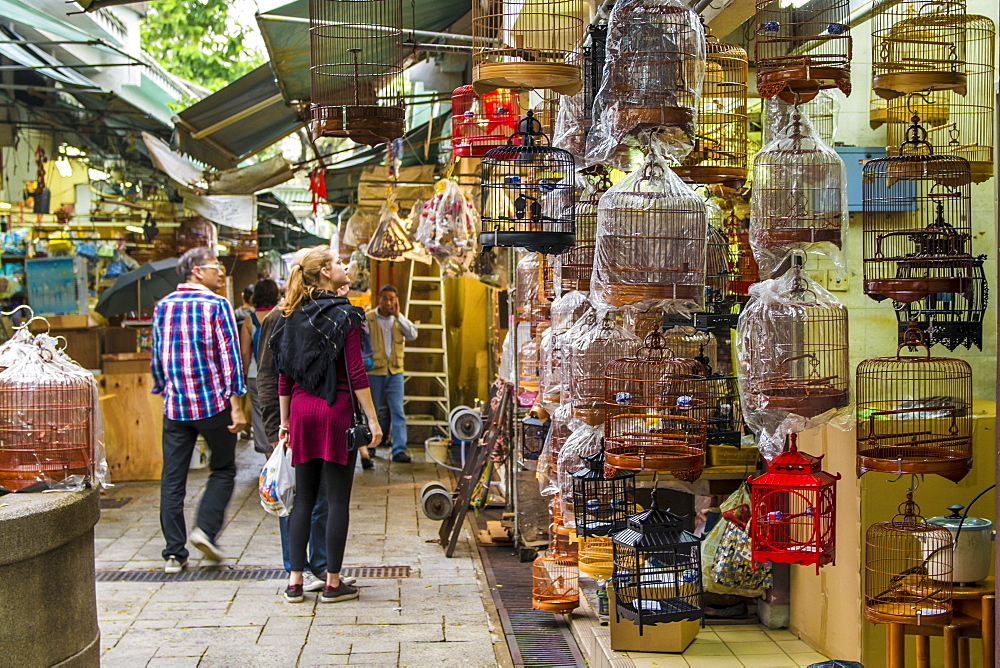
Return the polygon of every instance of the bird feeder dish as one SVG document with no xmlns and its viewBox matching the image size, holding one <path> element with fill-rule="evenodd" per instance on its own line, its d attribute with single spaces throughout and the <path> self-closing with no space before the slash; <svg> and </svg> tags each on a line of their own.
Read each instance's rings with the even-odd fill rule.
<svg viewBox="0 0 1000 668">
<path fill-rule="evenodd" d="M 613 469 L 611 475 L 606 475 L 604 452 L 599 451 L 583 458 L 583 467 L 572 473 L 574 516 L 577 535 L 584 537 L 599 536 L 609 536 L 621 529 L 625 528 L 628 518 L 636 513 L 635 490 L 635 473 L 620 469 Z"/>
<path fill-rule="evenodd" d="M 579 606 L 579 573 L 576 561 L 567 555 L 552 551 L 536 558 L 532 568 L 532 609 L 543 610 L 559 614 L 567 614 Z"/>
<path fill-rule="evenodd" d="M 512 134 L 516 131 L 521 114 L 517 91 L 506 89 L 499 89 L 493 92 L 477 95 L 470 84 L 456 88 L 452 95 L 452 153 L 455 158 L 482 158 L 489 150 L 505 145 Z"/>
</svg>

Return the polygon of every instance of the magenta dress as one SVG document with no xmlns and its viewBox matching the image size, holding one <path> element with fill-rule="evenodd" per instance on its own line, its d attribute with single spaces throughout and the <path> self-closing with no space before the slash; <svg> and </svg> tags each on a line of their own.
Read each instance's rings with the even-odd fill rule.
<svg viewBox="0 0 1000 668">
<path fill-rule="evenodd" d="M 279 373 L 278 384 L 278 395 L 291 397 L 289 420 L 289 441 L 292 451 L 292 464 L 295 465 L 316 458 L 346 466 L 348 459 L 346 440 L 346 432 L 352 425 L 352 409 L 346 373 L 350 373 L 351 385 L 356 390 L 370 387 L 362 356 L 361 349 L 360 326 L 347 332 L 344 353 L 336 364 L 338 394 L 335 403 L 331 406 L 323 399 L 304 390 L 288 376 Z"/>
</svg>

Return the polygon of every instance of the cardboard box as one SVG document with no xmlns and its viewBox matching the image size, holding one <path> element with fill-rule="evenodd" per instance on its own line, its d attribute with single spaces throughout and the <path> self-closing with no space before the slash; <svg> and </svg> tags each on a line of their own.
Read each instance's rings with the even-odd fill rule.
<svg viewBox="0 0 1000 668">
<path fill-rule="evenodd" d="M 102 370 L 105 375 L 124 374 L 150 373 L 150 365 L 151 355 L 147 353 L 122 353 L 124 354 L 104 355 L 103 358 Z"/>
<path fill-rule="evenodd" d="M 125 353 L 133 353 L 138 352 L 137 341 L 138 332 L 135 328 L 115 327 L 110 327 L 105 330 L 104 343 L 104 351 L 106 355 Z"/>
<path fill-rule="evenodd" d="M 52 328 L 49 333 L 52 337 L 60 336 L 64 337 L 67 343 L 65 353 L 83 367 L 87 369 L 101 369 L 101 331 L 95 328 L 81 329 L 60 329 Z"/>
<path fill-rule="evenodd" d="M 639 626 L 628 619 L 617 617 L 615 610 L 615 600 L 613 588 L 608 586 L 610 611 L 609 618 L 611 648 L 615 651 L 625 651 L 681 653 L 692 643 L 700 631 L 701 621 L 685 621 L 643 626 L 642 635 L 639 635 Z"/>
</svg>

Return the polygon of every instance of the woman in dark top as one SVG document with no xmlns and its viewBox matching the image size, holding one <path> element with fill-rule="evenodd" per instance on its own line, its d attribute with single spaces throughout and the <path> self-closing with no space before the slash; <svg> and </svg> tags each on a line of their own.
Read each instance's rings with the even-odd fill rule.
<svg viewBox="0 0 1000 668">
<path fill-rule="evenodd" d="M 348 380 L 371 428 L 374 446 L 381 440 L 381 434 L 361 354 L 360 332 L 365 313 L 344 298 L 336 296 L 336 291 L 349 282 L 346 270 L 326 245 L 311 250 L 300 263 L 292 268 L 285 299 L 280 308 L 284 317 L 278 320 L 269 342 L 279 374 L 278 389 L 281 416 L 280 437 L 288 437 L 295 469 L 296 487 L 290 522 L 290 575 L 285 597 L 290 603 L 303 600 L 303 572 L 312 512 L 320 484 L 326 485 L 329 508 L 327 531 L 327 583 L 319 598 L 324 603 L 357 598 L 358 590 L 340 580 L 349 522 L 349 505 L 357 452 L 347 452 L 346 433 L 351 426 L 353 406 Z M 367 456 L 367 448 L 361 448 L 361 455 Z"/>
</svg>

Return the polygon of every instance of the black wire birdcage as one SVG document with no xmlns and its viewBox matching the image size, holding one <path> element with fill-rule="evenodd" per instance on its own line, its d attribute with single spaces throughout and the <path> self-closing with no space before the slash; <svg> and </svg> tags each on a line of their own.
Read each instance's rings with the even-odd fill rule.
<svg viewBox="0 0 1000 668">
<path fill-rule="evenodd" d="M 740 447 L 745 429 L 742 414 L 742 408 L 739 392 L 738 381 L 735 375 L 717 372 L 709 357 L 703 351 L 694 359 L 704 367 L 706 377 L 705 382 L 705 407 L 703 412 L 706 426 L 706 444 L 711 445 L 724 445 Z"/>
<path fill-rule="evenodd" d="M 529 110 L 519 124 L 519 131 L 512 136 L 507 145 L 490 150 L 482 160 L 481 185 L 482 194 L 480 246 L 485 249 L 496 247 L 520 247 L 546 254 L 560 254 L 575 245 L 574 189 L 575 165 L 573 156 L 567 151 L 549 146 L 547 136 L 541 133 L 539 123 Z"/>
<path fill-rule="evenodd" d="M 914 326 L 921 330 L 928 345 L 940 344 L 951 350 L 961 347 L 983 349 L 983 323 L 988 301 L 988 285 L 984 270 L 985 254 L 973 259 L 971 289 L 964 293 L 934 293 L 910 303 L 900 305 L 894 310 L 898 321 L 899 341 L 903 342 L 906 331 Z"/>
<path fill-rule="evenodd" d="M 606 476 L 604 452 L 601 450 L 583 458 L 583 467 L 572 473 L 574 515 L 577 534 L 584 537 L 597 536 L 609 536 L 626 527 L 627 519 L 636 513 L 635 488 L 635 472 L 615 468 L 610 476 Z"/>
<path fill-rule="evenodd" d="M 583 82 L 583 118 L 588 125 L 593 119 L 593 105 L 602 80 L 606 58 L 606 45 L 608 33 L 608 28 L 606 23 L 589 24 L 587 31 L 587 39 L 583 52 L 584 63 Z"/>
<path fill-rule="evenodd" d="M 551 422 L 549 419 L 541 420 L 535 412 L 532 412 L 522 420 L 521 425 L 522 446 L 521 455 L 523 460 L 537 460 L 541 452 L 546 440 Z"/>
</svg>

